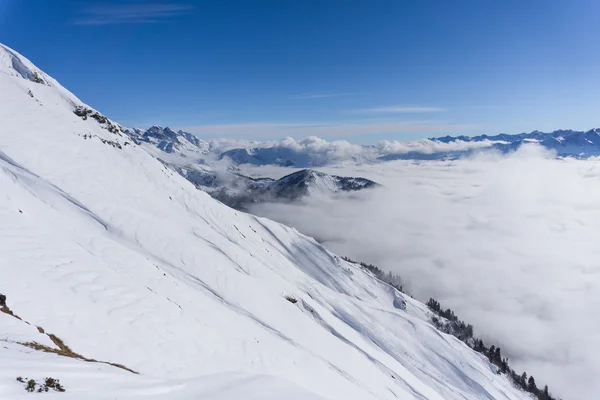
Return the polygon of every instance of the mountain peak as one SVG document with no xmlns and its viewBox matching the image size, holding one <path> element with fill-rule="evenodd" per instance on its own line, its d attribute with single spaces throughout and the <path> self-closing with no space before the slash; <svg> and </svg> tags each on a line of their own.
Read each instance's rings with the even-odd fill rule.
<svg viewBox="0 0 600 400">
<path fill-rule="evenodd" d="M 20 81 L 19 85 L 27 90 L 35 91 L 34 87 L 40 87 L 36 85 L 31 86 L 31 84 L 38 84 L 42 87 L 48 87 L 61 97 L 67 103 L 66 106 L 72 111 L 75 106 L 82 106 L 83 104 L 78 98 L 62 86 L 55 80 L 36 66 L 28 59 L 16 51 L 5 45 L 0 42 L 0 73 L 20 80 L 22 79 L 29 82 Z"/>
<path fill-rule="evenodd" d="M 11 76 L 21 77 L 22 78 L 37 83 L 49 86 L 53 86 L 52 83 L 53 79 L 48 76 L 40 70 L 29 60 L 12 49 L 0 43 L 0 71 Z"/>
<path fill-rule="evenodd" d="M 195 136 L 181 130 L 175 131 L 169 127 L 163 127 L 155 124 L 146 130 L 140 129 L 127 129 L 125 132 L 138 144 L 143 142 L 151 144 L 160 150 L 165 153 L 174 153 L 185 157 L 187 153 L 204 153 L 208 152 L 209 147 L 208 143 L 199 139 Z"/>
</svg>

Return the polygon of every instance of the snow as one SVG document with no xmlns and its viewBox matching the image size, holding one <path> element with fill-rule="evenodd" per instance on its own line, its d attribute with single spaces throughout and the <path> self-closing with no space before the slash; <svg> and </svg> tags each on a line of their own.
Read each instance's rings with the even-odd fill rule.
<svg viewBox="0 0 600 400">
<path fill-rule="evenodd" d="M 323 398 L 313 394 L 289 382 L 272 376 L 247 374 L 236 372 L 219 373 L 192 379 L 178 379 L 168 380 L 142 376 L 131 379 L 131 373 L 108 365 L 89 363 L 64 357 L 59 357 L 46 353 L 24 348 L 14 343 L 2 344 L 3 366 L 0 366 L 0 396 L 11 400 L 24 399 L 31 399 L 32 394 L 24 390 L 25 385 L 16 381 L 16 374 L 22 372 L 21 377 L 43 382 L 46 377 L 59 377 L 61 383 L 67 391 L 63 393 L 50 392 L 44 393 L 44 397 L 64 399 L 166 399 L 229 400 L 247 399 L 252 400 L 276 400 L 280 399 L 301 400 L 323 400 Z"/>
<path fill-rule="evenodd" d="M 14 72 L 15 57 L 30 71 L 39 71 L 28 60 L 2 45 L 0 55 L 0 292 L 7 295 L 7 304 L 21 320 L 0 312 L 0 398 L 29 398 L 17 376 L 39 379 L 49 376 L 59 379 L 68 391 L 47 396 L 83 399 L 96 398 L 259 399 L 524 399 L 529 397 L 516 389 L 482 357 L 451 336 L 439 333 L 429 322 L 426 306 L 403 295 L 289 227 L 230 209 L 209 197 L 123 134 L 110 132 L 92 118 L 84 120 L 73 113 L 74 106 L 83 104 L 51 78 L 39 72 L 48 85 L 33 82 L 28 74 Z M 56 349 L 47 333 L 57 335 L 69 348 L 87 358 L 121 364 L 139 374 L 108 365 L 41 352 L 19 344 L 30 340 Z M 285 296 L 295 297 L 296 304 L 286 300 Z"/>
</svg>

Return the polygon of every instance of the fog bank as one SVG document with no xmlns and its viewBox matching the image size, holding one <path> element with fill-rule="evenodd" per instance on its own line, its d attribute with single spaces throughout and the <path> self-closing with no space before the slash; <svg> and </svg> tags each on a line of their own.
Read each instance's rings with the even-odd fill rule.
<svg viewBox="0 0 600 400">
<path fill-rule="evenodd" d="M 548 384 L 555 394 L 566 399 L 596 399 L 600 389 L 600 320 L 597 316 L 600 304 L 600 160 L 558 160 L 540 148 L 531 144 L 508 156 L 490 155 L 449 162 L 423 162 L 399 161 L 377 164 L 320 168 L 325 172 L 348 176 L 361 176 L 384 184 L 384 188 L 341 196 L 337 199 L 311 197 L 296 205 L 266 204 L 254 206 L 252 212 L 286 223 L 320 240 L 336 253 L 370 263 L 404 276 L 408 291 L 421 301 L 433 296 L 475 327 L 476 334 L 486 340 L 497 339 L 514 368 L 534 375 L 539 384 Z"/>
</svg>

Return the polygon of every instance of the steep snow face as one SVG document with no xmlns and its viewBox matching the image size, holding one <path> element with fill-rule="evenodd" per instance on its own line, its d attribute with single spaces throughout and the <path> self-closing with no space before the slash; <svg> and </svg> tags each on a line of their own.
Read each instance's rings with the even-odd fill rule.
<svg viewBox="0 0 600 400">
<path fill-rule="evenodd" d="M 0 312 L 0 398 L 30 396 L 14 378 L 18 376 L 40 379 L 49 376 L 60 379 L 69 398 L 123 398 L 216 399 L 265 398 L 351 400 L 400 399 L 527 399 L 479 355 L 454 338 L 440 333 L 429 323 L 426 307 L 377 280 L 354 264 L 348 263 L 287 226 L 232 210 L 209 197 L 162 163 L 100 117 L 85 118 L 73 112 L 75 106 L 87 107 L 40 71 L 48 86 L 16 73 L 5 62 L 15 57 L 31 71 L 38 70 L 18 54 L 1 46 L 0 115 L 0 293 L 7 295 L 7 304 L 20 319 Z M 81 357 L 123 365 L 137 374 L 109 365 L 40 352 L 17 343 L 36 342 L 50 349 L 59 349 L 50 332 Z"/>
<path fill-rule="evenodd" d="M 6 74 L 19 77 L 38 83 L 49 85 L 49 77 L 42 73 L 28 60 L 18 54 L 11 49 L 1 44 L 0 45 L 0 71 Z"/>
<path fill-rule="evenodd" d="M 54 93 L 65 102 L 71 105 L 82 103 L 74 95 L 64 88 L 54 79 L 36 67 L 33 63 L 15 51 L 0 43 L 0 74 L 21 78 L 33 82 L 48 86 L 54 89 Z"/>
</svg>

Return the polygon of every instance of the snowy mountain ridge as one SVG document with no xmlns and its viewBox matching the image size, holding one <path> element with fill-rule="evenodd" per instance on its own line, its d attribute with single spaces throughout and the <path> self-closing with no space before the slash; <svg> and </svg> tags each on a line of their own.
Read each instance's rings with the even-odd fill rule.
<svg viewBox="0 0 600 400">
<path fill-rule="evenodd" d="M 257 142 L 237 141 L 242 147 L 235 147 L 236 140 L 232 141 L 234 148 L 224 149 L 216 142 L 209 142 L 199 139 L 191 133 L 164 128 L 155 125 L 147 130 L 135 129 L 125 130 L 135 141 L 147 143 L 165 153 L 181 156 L 183 158 L 196 157 L 197 161 L 212 160 L 224 160 L 234 165 L 242 165 L 246 164 L 254 166 L 274 165 L 283 167 L 312 168 L 346 162 L 355 163 L 388 161 L 401 159 L 416 160 L 432 160 L 455 159 L 483 152 L 493 151 L 502 153 L 515 152 L 521 145 L 534 143 L 554 152 L 558 157 L 569 157 L 584 158 L 600 156 L 600 128 L 586 131 L 560 130 L 548 133 L 537 131 L 529 133 L 468 136 L 447 136 L 409 141 L 382 141 L 372 145 L 362 145 L 352 144 L 345 141 L 328 141 L 313 136 L 297 141 L 289 137 L 278 142 Z"/>
<path fill-rule="evenodd" d="M 341 141 L 328 142 L 318 138 L 308 138 L 298 141 L 288 138 L 276 143 L 270 142 L 258 143 L 254 142 L 246 144 L 253 147 L 242 147 L 221 151 L 218 146 L 209 149 L 215 158 L 228 160 L 234 165 L 248 164 L 256 166 L 269 165 L 286 166 L 300 168 L 311 168 L 346 162 L 355 163 L 386 161 L 397 159 L 431 160 L 442 159 L 454 159 L 483 152 L 495 151 L 505 153 L 516 151 L 521 145 L 535 143 L 554 152 L 560 157 L 569 157 L 584 158 L 600 156 L 600 128 L 586 131 L 560 130 L 549 133 L 534 131 L 530 133 L 470 136 L 448 136 L 410 141 L 382 141 L 372 145 L 359 145 Z"/>
<path fill-rule="evenodd" d="M 56 396 L 75 399 L 281 399 L 304 400 L 437 399 L 529 399 L 483 357 L 452 336 L 440 333 L 429 321 L 431 314 L 425 305 L 402 294 L 353 263 L 347 262 L 289 227 L 228 208 L 201 191 L 122 132 L 121 127 L 84 104 L 15 51 L 0 45 L 0 186 L 0 293 L 6 294 L 6 305 L 18 318 L 6 312 L 0 313 L 0 398 L 30 398 L 16 377 L 60 379 L 67 391 Z M 158 131 L 147 140 L 156 144 L 171 132 Z M 92 361 L 100 360 L 123 366 L 130 370 Z M 83 358 L 70 356 L 67 347 Z"/>
<path fill-rule="evenodd" d="M 600 129 L 592 129 L 587 131 L 559 130 L 549 133 L 534 131 L 530 133 L 488 135 L 470 136 L 449 136 L 427 139 L 432 142 L 450 145 L 463 145 L 464 148 L 446 151 L 423 152 L 413 151 L 384 155 L 377 158 L 382 161 L 398 159 L 454 159 L 484 151 L 494 151 L 505 153 L 516 151 L 521 146 L 527 144 L 538 144 L 544 148 L 553 151 L 558 157 L 567 157 L 586 158 L 600 156 Z"/>
<path fill-rule="evenodd" d="M 188 156 L 191 154 L 205 154 L 209 152 L 209 143 L 199 139 L 195 136 L 189 133 L 179 130 L 177 133 L 168 127 L 164 128 L 158 125 L 154 125 L 145 131 L 137 128 L 126 129 L 125 132 L 127 134 L 139 144 L 142 142 L 146 142 L 167 153 L 172 153 L 176 152 L 184 156 Z"/>
<path fill-rule="evenodd" d="M 276 201 L 292 201 L 311 194 L 329 194 L 360 190 L 377 186 L 375 182 L 359 177 L 345 177 L 335 176 L 307 169 L 289 174 L 277 180 L 269 178 L 251 178 L 239 173 L 239 168 L 234 165 L 223 167 L 223 163 L 230 159 L 212 147 L 211 143 L 201 140 L 189 133 L 180 130 L 176 132 L 168 127 L 154 126 L 146 130 L 134 128 L 122 131 L 136 143 L 186 178 L 200 189 L 205 191 L 215 198 L 234 208 L 243 209 L 249 204 Z"/>
<path fill-rule="evenodd" d="M 322 195 L 329 196 L 342 192 L 349 192 L 375 188 L 380 185 L 366 178 L 354 177 L 342 177 L 308 169 L 297 171 L 278 179 L 266 178 L 252 178 L 241 174 L 232 169 L 225 171 L 216 171 L 208 167 L 191 165 L 193 166 L 174 166 L 175 170 L 199 188 L 225 204 L 231 207 L 241 210 L 246 210 L 248 205 L 267 202 L 291 202 L 310 195 Z"/>
<path fill-rule="evenodd" d="M 402 159 L 415 160 L 455 159 L 483 152 L 495 151 L 505 153 L 516 151 L 521 145 L 535 143 L 554 152 L 560 157 L 569 157 L 584 158 L 600 156 L 600 128 L 587 131 L 559 130 L 549 133 L 534 131 L 530 133 L 470 136 L 448 136 L 410 141 L 382 141 L 375 144 L 360 146 L 341 141 L 335 142 L 324 142 L 317 150 L 300 146 L 293 142 L 288 147 L 289 139 L 276 146 L 267 142 L 261 147 L 230 149 L 219 156 L 228 159 L 234 164 L 268 165 L 291 166 L 302 168 L 323 166 L 343 162 L 353 163 L 386 161 Z M 337 150 L 347 147 L 347 151 L 331 151 L 336 157 L 328 157 L 328 145 Z"/>
</svg>

